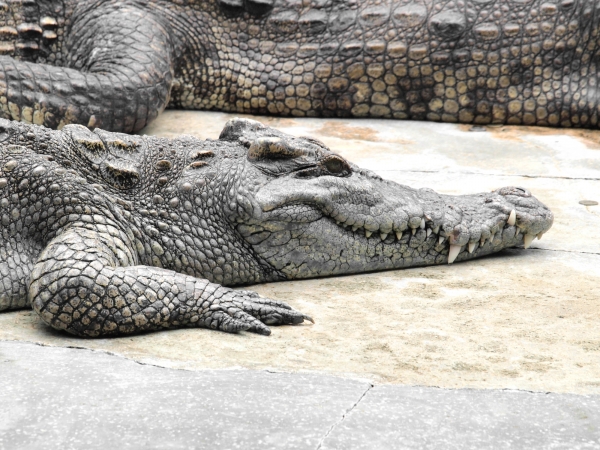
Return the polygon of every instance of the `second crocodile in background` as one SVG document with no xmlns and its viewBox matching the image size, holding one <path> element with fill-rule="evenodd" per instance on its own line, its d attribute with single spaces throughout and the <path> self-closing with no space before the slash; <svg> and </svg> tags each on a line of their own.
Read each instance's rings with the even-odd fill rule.
<svg viewBox="0 0 600 450">
<path fill-rule="evenodd" d="M 179 327 L 206 327 L 233 332 L 246 330 L 269 334 L 266 324 L 298 323 L 309 318 L 279 301 L 261 298 L 255 293 L 223 287 L 437 264 L 471 259 L 523 244 L 527 248 L 533 239 L 550 229 L 554 215 L 524 188 L 507 187 L 488 193 L 460 196 L 440 195 L 429 189 L 413 189 L 384 179 L 345 160 L 314 139 L 292 137 L 254 121 L 239 119 L 228 121 L 218 140 L 203 141 L 186 135 L 175 139 L 117 134 L 70 124 L 61 131 L 0 120 L 0 310 L 31 307 L 51 326 L 80 336 L 102 336 Z"/>
<path fill-rule="evenodd" d="M 597 1 L 570 0 L 170 0 L 0 0 L 0 64 L 0 115 L 5 118 L 59 128 L 71 122 L 118 132 L 137 132 L 155 118 L 165 107 L 290 116 L 373 117 L 485 124 L 516 124 L 598 128 L 600 100 L 598 93 L 600 5 Z"/>
</svg>

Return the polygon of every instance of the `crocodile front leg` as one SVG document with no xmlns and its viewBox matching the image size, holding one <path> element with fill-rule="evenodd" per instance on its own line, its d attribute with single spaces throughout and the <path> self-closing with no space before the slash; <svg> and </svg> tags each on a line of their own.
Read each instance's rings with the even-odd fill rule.
<svg viewBox="0 0 600 450">
<path fill-rule="evenodd" d="M 79 336 L 96 337 L 182 327 L 199 327 L 215 329 L 233 333 L 245 330 L 269 336 L 271 330 L 264 324 L 297 324 L 311 319 L 282 302 L 263 298 L 252 292 L 233 290 L 205 280 L 154 267 L 127 264 L 135 263 L 135 255 L 115 236 L 119 233 L 102 233 L 86 229 L 72 229 L 54 238 L 41 254 L 30 277 L 29 298 L 33 308 L 47 325 Z"/>
<path fill-rule="evenodd" d="M 173 77 L 171 63 L 173 48 L 172 39 L 165 27 L 148 13 L 129 5 L 110 4 L 87 12 L 82 12 L 70 30 L 65 49 L 68 68 L 19 61 L 7 56 L 0 57 L 0 115 L 4 118 L 57 128 L 72 123 L 129 133 L 138 131 L 155 118 L 165 107 L 169 100 L 171 82 Z"/>
</svg>

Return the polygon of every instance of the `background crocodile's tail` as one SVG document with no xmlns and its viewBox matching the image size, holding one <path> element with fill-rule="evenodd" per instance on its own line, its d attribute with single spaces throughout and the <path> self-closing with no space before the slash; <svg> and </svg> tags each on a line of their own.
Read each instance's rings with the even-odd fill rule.
<svg viewBox="0 0 600 450">
<path fill-rule="evenodd" d="M 0 1 L 0 55 L 0 89 L 0 117 L 56 128 L 72 123 L 130 133 L 138 131 L 157 116 L 168 104 L 172 79 L 171 55 L 173 47 L 170 36 L 160 22 L 131 5 L 111 4 L 75 14 L 75 21 L 57 35 L 55 31 L 57 24 L 53 17 L 42 17 L 28 22 L 26 5 L 21 2 L 19 11 L 3 8 Z M 59 45 L 65 68 L 44 64 L 43 49 L 49 45 Z"/>
</svg>

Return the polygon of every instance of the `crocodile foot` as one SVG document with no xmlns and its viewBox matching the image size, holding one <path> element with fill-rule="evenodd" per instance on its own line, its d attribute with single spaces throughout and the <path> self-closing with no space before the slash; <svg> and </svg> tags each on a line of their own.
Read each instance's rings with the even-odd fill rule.
<svg viewBox="0 0 600 450">
<path fill-rule="evenodd" d="M 248 331 L 267 336 L 271 334 L 271 329 L 266 325 L 285 325 L 302 323 L 306 320 L 315 323 L 312 318 L 292 308 L 284 302 L 267 298 L 260 297 L 255 291 L 230 290 L 218 301 L 213 301 L 210 307 L 210 318 L 207 327 L 227 332 L 236 333 L 242 331 Z"/>
</svg>

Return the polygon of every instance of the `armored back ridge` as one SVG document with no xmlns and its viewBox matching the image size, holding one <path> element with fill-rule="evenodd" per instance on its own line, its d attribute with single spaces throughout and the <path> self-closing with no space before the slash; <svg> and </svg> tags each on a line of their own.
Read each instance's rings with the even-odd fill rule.
<svg viewBox="0 0 600 450">
<path fill-rule="evenodd" d="M 71 122 L 114 131 L 136 132 L 152 120 L 166 107 L 292 116 L 374 117 L 486 124 L 498 123 L 597 128 L 598 124 L 597 63 L 600 10 L 595 2 L 576 0 L 385 0 L 217 0 L 199 1 L 67 0 L 55 1 L 11 0 L 0 4 L 0 85 L 2 117 L 59 128 Z"/>
<path fill-rule="evenodd" d="M 218 140 L 202 141 L 185 135 L 174 140 L 89 130 L 81 125 L 67 125 L 60 131 L 0 119 L 0 274 L 0 310 L 21 308 L 31 305 L 47 325 L 81 336 L 102 336 L 178 327 L 205 327 L 232 332 L 247 330 L 269 335 L 268 324 L 292 324 L 311 319 L 279 301 L 261 298 L 253 292 L 233 290 L 228 286 L 446 263 L 471 259 L 519 245 L 527 246 L 552 226 L 553 214 L 524 188 L 506 187 L 492 192 L 466 196 L 445 196 L 428 189 L 414 189 L 385 180 L 345 160 L 316 139 L 292 137 L 254 121 L 238 119 L 228 122 Z"/>
</svg>

